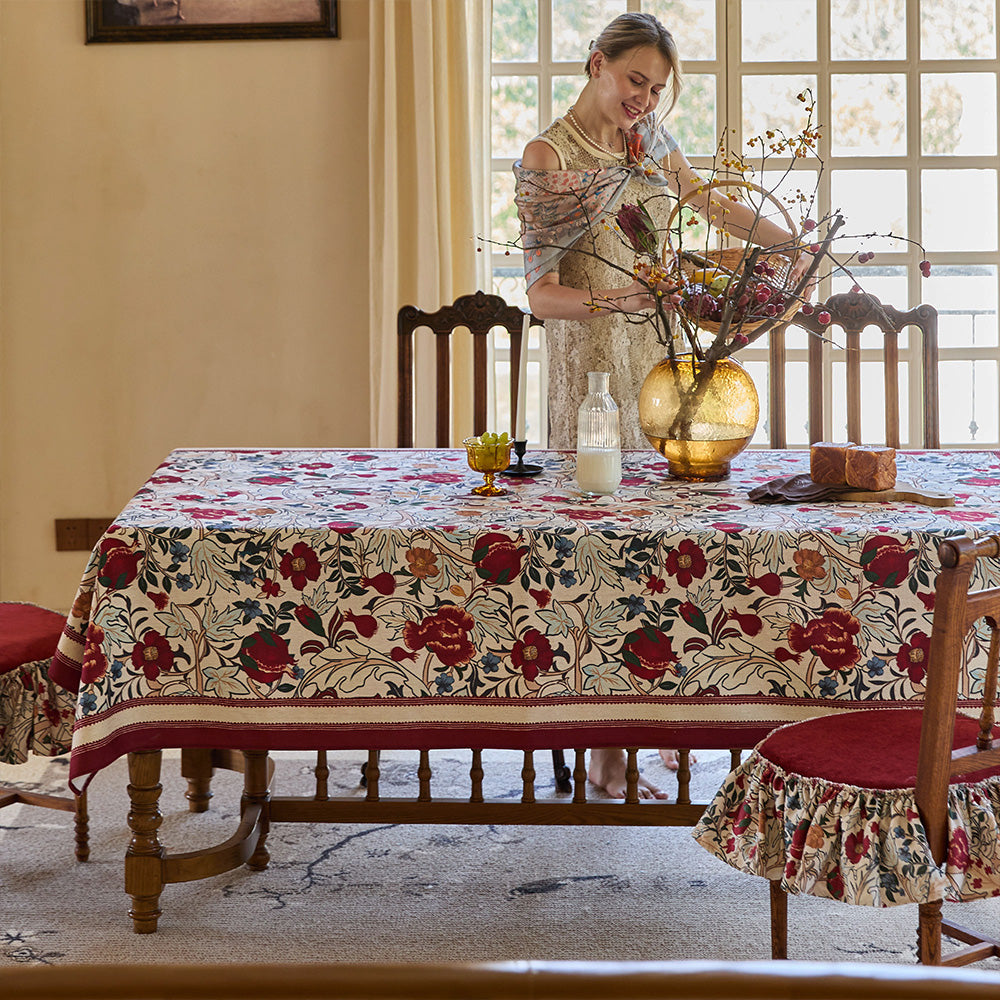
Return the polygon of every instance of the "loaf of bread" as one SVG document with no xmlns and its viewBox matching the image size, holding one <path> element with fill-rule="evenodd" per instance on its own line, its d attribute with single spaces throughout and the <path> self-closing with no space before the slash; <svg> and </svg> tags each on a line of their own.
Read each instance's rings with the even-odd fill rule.
<svg viewBox="0 0 1000 1000">
<path fill-rule="evenodd" d="M 873 448 L 855 446 L 847 449 L 846 460 L 846 479 L 849 486 L 862 490 L 877 491 L 892 489 L 896 482 L 896 452 L 894 448 L 885 447 Z"/>
<path fill-rule="evenodd" d="M 842 485 L 847 482 L 846 473 L 846 463 L 848 450 L 856 446 L 852 443 L 840 444 L 829 442 L 820 442 L 812 445 L 810 449 L 810 478 L 814 483 L 828 485 Z"/>
</svg>

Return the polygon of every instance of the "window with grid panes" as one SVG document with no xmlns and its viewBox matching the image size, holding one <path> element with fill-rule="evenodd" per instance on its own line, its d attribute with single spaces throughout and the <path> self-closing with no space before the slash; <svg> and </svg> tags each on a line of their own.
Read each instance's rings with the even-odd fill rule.
<svg viewBox="0 0 1000 1000">
<path fill-rule="evenodd" d="M 615 15 L 627 10 L 650 10 L 674 34 L 684 66 L 685 89 L 666 123 L 693 164 L 707 169 L 723 128 L 735 148 L 746 151 L 745 140 L 776 124 L 795 132 L 802 124 L 797 92 L 811 87 L 823 133 L 820 151 L 826 168 L 819 187 L 818 216 L 838 207 L 848 220 L 836 250 L 869 292 L 903 310 L 927 301 L 939 310 L 942 447 L 994 447 L 1000 444 L 1000 345 L 998 341 L 998 93 L 999 83 L 997 0 L 492 0 L 492 225 L 494 290 L 509 301 L 527 307 L 520 256 L 495 244 L 518 238 L 511 165 L 531 138 L 572 104 L 584 81 L 582 68 L 590 42 Z M 789 446 L 806 445 L 806 333 L 791 327 L 788 336 L 790 398 L 786 402 Z M 919 346 L 915 338 L 901 341 L 900 398 L 904 416 L 904 444 L 919 441 Z M 534 444 L 545 444 L 545 365 L 544 348 L 533 333 L 528 362 L 528 438 Z M 836 343 L 824 345 L 827 396 L 832 402 L 823 438 L 846 440 L 842 355 Z M 739 354 L 761 392 L 761 413 L 767 414 L 767 347 L 764 339 Z M 878 240 L 875 260 L 861 266 L 848 257 L 866 245 L 849 234 L 895 233 L 923 244 Z M 878 406 L 865 411 L 864 440 L 883 440 L 882 412 Z M 818 298 L 850 288 L 850 277 L 831 277 L 820 283 Z M 495 354 L 500 385 L 510 376 L 506 346 L 498 341 Z M 499 391 L 495 426 L 508 426 L 505 392 Z M 930 278 L 922 278 L 917 265 L 924 254 L 933 264 Z M 769 440 L 765 415 L 753 443 L 761 446 Z M 861 347 L 875 348 L 879 332 L 870 330 Z M 872 362 L 871 393 L 882 391 Z"/>
</svg>

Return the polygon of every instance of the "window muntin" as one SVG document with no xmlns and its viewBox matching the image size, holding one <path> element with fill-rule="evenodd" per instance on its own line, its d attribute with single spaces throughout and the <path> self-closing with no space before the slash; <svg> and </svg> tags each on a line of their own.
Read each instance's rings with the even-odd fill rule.
<svg viewBox="0 0 1000 1000">
<path fill-rule="evenodd" d="M 849 220 L 837 250 L 851 271 L 822 281 L 820 297 L 851 287 L 853 273 L 881 299 L 903 308 L 929 301 L 939 309 L 941 336 L 942 438 L 944 446 L 987 446 L 1000 444 L 1000 345 L 997 341 L 998 274 L 997 169 L 997 0 L 543 0 L 494 0 L 494 77 L 533 78 L 527 109 L 513 110 L 513 90 L 499 92 L 507 102 L 494 111 L 494 240 L 506 241 L 516 224 L 504 199 L 513 189 L 509 168 L 528 138 L 567 108 L 583 84 L 582 67 L 589 42 L 621 10 L 649 9 L 675 33 L 688 83 L 667 125 L 696 167 L 708 167 L 722 126 L 733 125 L 733 148 L 742 148 L 745 138 L 775 124 L 797 130 L 801 123 L 793 100 L 797 85 L 809 84 L 817 101 L 818 120 L 827 127 L 820 148 L 827 168 L 819 188 L 819 214 L 840 206 Z M 493 247 L 494 288 L 509 301 L 526 306 L 519 254 Z M 538 345 L 529 356 L 530 437 L 543 444 L 545 355 Z M 874 265 L 859 268 L 849 255 L 864 246 L 863 234 L 890 230 L 923 243 L 934 271 L 924 280 L 916 267 L 925 252 L 912 243 L 879 241 Z M 766 337 L 739 356 L 755 377 L 766 413 Z M 789 444 L 805 444 L 804 401 L 788 400 Z M 918 434 L 919 387 L 916 378 L 903 382 L 912 435 Z M 791 364 L 804 363 L 807 344 L 801 331 L 792 328 L 785 340 Z M 947 401 L 957 396 L 964 401 L 960 418 Z M 917 369 L 912 353 L 903 358 L 907 375 Z M 754 444 L 767 442 L 763 419 Z M 835 365 L 830 347 L 831 394 Z M 801 401 L 802 421 L 791 416 Z"/>
</svg>

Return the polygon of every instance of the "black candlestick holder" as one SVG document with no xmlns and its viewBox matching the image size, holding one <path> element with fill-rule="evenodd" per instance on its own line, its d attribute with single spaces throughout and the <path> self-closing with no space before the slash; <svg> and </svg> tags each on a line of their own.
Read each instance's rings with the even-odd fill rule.
<svg viewBox="0 0 1000 1000">
<path fill-rule="evenodd" d="M 534 464 L 525 464 L 524 457 L 528 441 L 515 439 L 513 443 L 513 448 L 514 452 L 517 457 L 517 464 L 512 464 L 504 471 L 503 475 L 508 476 L 531 476 L 536 475 L 543 471 L 542 466 Z"/>
</svg>

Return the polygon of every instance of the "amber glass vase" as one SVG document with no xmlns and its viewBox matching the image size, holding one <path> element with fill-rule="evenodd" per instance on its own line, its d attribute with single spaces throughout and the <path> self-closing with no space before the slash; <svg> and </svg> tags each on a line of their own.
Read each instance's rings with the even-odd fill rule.
<svg viewBox="0 0 1000 1000">
<path fill-rule="evenodd" d="M 694 481 L 711 481 L 727 478 L 731 460 L 747 446 L 756 429 L 759 417 L 759 401 L 754 383 L 744 368 L 731 358 L 710 362 L 699 362 L 690 355 L 682 355 L 673 360 L 665 358 L 649 372 L 640 391 L 638 404 L 641 429 L 652 445 L 668 460 L 670 474 L 677 478 Z"/>
</svg>

